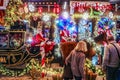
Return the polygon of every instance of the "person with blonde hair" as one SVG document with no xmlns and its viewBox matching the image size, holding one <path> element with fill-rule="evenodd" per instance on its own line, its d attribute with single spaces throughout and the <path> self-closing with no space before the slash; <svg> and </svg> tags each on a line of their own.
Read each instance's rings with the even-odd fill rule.
<svg viewBox="0 0 120 80">
<path fill-rule="evenodd" d="M 87 45 L 85 41 L 79 41 L 76 46 L 71 52 L 68 56 L 65 61 L 66 65 L 69 63 L 71 64 L 71 68 L 73 75 L 75 79 L 76 80 L 85 80 L 85 73 L 84 69 L 85 57 L 85 53 L 87 50 Z"/>
</svg>

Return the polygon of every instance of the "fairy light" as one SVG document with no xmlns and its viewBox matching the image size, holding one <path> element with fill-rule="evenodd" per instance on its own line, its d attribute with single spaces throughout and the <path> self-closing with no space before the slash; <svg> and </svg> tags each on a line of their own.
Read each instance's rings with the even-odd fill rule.
<svg viewBox="0 0 120 80">
<path fill-rule="evenodd" d="M 88 12 L 85 12 L 83 15 L 83 19 L 87 20 L 89 16 Z"/>
</svg>

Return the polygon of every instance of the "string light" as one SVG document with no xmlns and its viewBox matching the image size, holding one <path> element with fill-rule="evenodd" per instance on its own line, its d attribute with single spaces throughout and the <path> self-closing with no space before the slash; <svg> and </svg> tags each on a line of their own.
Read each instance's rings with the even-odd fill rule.
<svg viewBox="0 0 120 80">
<path fill-rule="evenodd" d="M 89 16 L 88 12 L 85 12 L 83 15 L 83 19 L 87 20 Z"/>
</svg>

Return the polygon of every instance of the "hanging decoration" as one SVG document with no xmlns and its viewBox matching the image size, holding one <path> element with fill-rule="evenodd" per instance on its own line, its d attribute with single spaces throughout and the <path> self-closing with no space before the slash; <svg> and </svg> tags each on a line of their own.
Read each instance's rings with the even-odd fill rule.
<svg viewBox="0 0 120 80">
<path fill-rule="evenodd" d="M 113 20 L 107 17 L 105 17 L 101 18 L 98 22 L 98 33 L 100 34 L 105 32 L 109 35 L 113 34 L 111 32 L 111 31 L 115 24 L 115 22 L 113 22 Z"/>
<path fill-rule="evenodd" d="M 78 25 L 78 36 L 79 34 L 78 38 L 80 39 L 84 39 L 90 37 L 92 34 L 92 30 L 93 32 L 92 28 L 93 26 L 91 25 L 93 25 L 91 21 L 86 19 L 80 19 Z M 86 17 L 86 16 L 85 15 L 85 17 Z"/>
<path fill-rule="evenodd" d="M 43 10 L 43 8 L 41 7 L 38 8 L 38 13 L 41 14 Z"/>
<path fill-rule="evenodd" d="M 95 1 L 97 2 L 93 1 L 95 2 L 91 1 L 70 1 L 70 8 L 75 9 L 79 12 L 83 12 L 89 9 L 90 7 L 98 11 L 106 12 L 104 11 L 108 10 L 112 10 L 113 9 L 111 4 L 108 2 L 99 2 Z"/>
<path fill-rule="evenodd" d="M 91 6 L 90 8 L 90 16 L 98 15 L 96 16 L 102 15 L 102 12 L 100 11 L 94 10 Z"/>
<path fill-rule="evenodd" d="M 74 31 L 72 30 L 75 25 L 75 24 L 71 19 L 71 18 L 64 19 L 61 17 L 60 17 L 56 20 L 56 24 L 59 29 L 62 30 L 66 27 L 66 29 L 71 30 L 72 33 Z"/>
<path fill-rule="evenodd" d="M 54 4 L 53 12 L 57 14 L 61 13 L 60 12 L 60 6 L 58 4 Z"/>
<path fill-rule="evenodd" d="M 60 31 L 60 37 L 62 42 L 65 42 L 70 40 L 71 42 L 72 38 L 73 38 L 73 39 L 77 37 L 75 24 L 70 17 L 65 17 L 65 15 L 63 16 L 62 14 L 56 21 L 56 25 L 57 27 Z"/>
</svg>

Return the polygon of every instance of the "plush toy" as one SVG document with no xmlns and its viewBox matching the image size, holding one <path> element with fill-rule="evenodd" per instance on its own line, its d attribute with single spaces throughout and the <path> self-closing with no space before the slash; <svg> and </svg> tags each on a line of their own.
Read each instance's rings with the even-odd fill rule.
<svg viewBox="0 0 120 80">
<path fill-rule="evenodd" d="M 62 54 L 63 62 L 66 58 L 75 47 L 77 44 L 77 42 L 73 42 L 69 41 L 69 42 L 60 43 L 60 47 Z M 91 44 L 90 46 L 89 42 L 85 41 L 87 45 L 88 51 L 86 53 L 86 57 L 90 59 L 96 54 L 96 52 L 92 46 L 91 48 Z"/>
<path fill-rule="evenodd" d="M 37 34 L 32 38 L 32 42 L 31 45 L 34 46 L 38 44 L 40 44 L 40 43 L 45 41 L 45 39 L 42 35 L 42 34 L 39 33 Z"/>
<path fill-rule="evenodd" d="M 66 58 L 75 47 L 77 43 L 78 42 L 63 42 L 65 43 L 60 43 L 60 47 L 62 54 L 63 62 Z"/>
</svg>

